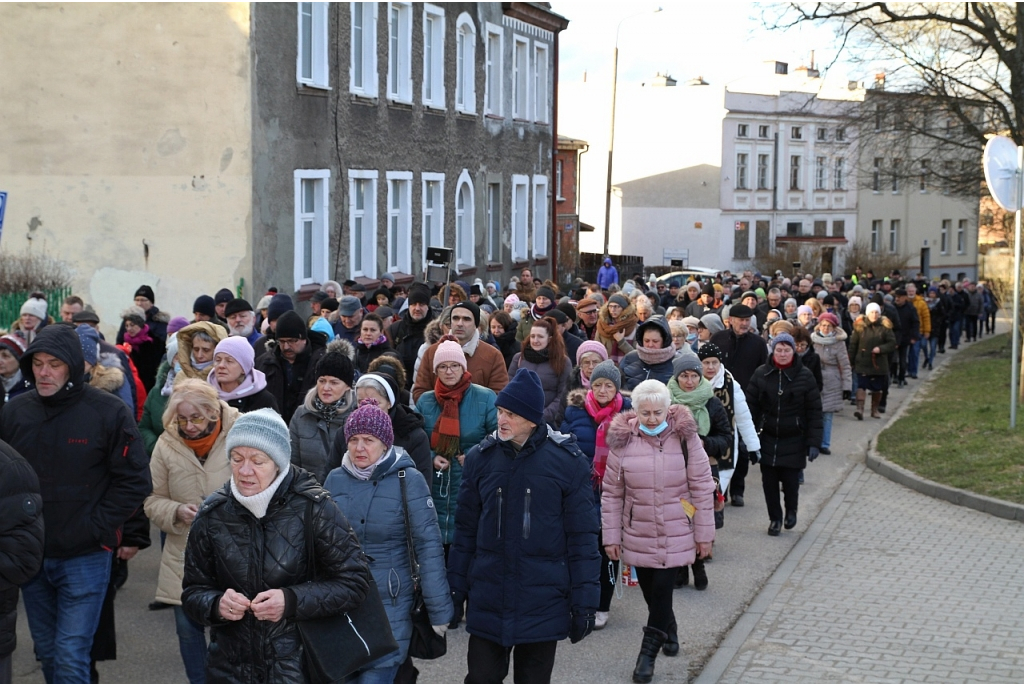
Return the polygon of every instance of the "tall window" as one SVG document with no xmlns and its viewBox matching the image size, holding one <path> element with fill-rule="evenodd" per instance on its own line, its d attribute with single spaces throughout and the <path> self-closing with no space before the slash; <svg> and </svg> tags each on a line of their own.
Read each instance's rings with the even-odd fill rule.
<svg viewBox="0 0 1024 685">
<path fill-rule="evenodd" d="M 890 220 L 889 242 L 888 247 L 890 253 L 894 254 L 898 251 L 898 247 L 900 224 L 900 220 Z"/>
<path fill-rule="evenodd" d="M 444 247 L 444 185 L 445 177 L 444 173 L 422 172 L 422 249 L 423 264 L 426 265 L 426 247 Z"/>
<path fill-rule="evenodd" d="M 472 114 L 476 114 L 475 65 L 476 30 L 472 18 L 464 12 L 457 19 L 456 30 L 456 111 Z"/>
<path fill-rule="evenodd" d="M 845 220 L 833 220 L 832 225 L 832 237 L 845 237 Z"/>
<path fill-rule="evenodd" d="M 813 223 L 813 235 L 817 237 L 823 237 L 827 236 L 827 220 L 815 220 Z"/>
<path fill-rule="evenodd" d="M 529 177 L 525 175 L 512 175 L 512 261 L 519 261 L 528 259 L 528 233 Z"/>
<path fill-rule="evenodd" d="M 797 155 L 792 155 L 790 163 L 790 190 L 800 190 L 801 171 L 800 166 L 801 160 L 801 156 Z"/>
<path fill-rule="evenodd" d="M 556 201 L 561 202 L 566 200 L 563 194 L 563 160 L 560 159 L 555 161 L 555 189 Z"/>
<path fill-rule="evenodd" d="M 770 188 L 770 155 L 766 154 L 759 154 L 758 157 L 757 182 L 757 189 L 766 189 Z"/>
<path fill-rule="evenodd" d="M 948 194 L 952 191 L 955 172 L 955 166 L 953 161 L 945 161 L 943 164 L 943 193 Z"/>
<path fill-rule="evenodd" d="M 758 125 L 758 138 L 766 139 L 770 137 L 770 125 Z"/>
<path fill-rule="evenodd" d="M 944 255 L 949 253 L 949 244 L 950 232 L 953 220 L 947 219 L 942 220 L 940 238 L 940 253 Z"/>
<path fill-rule="evenodd" d="M 548 177 L 536 175 L 533 178 L 533 205 L 534 209 L 533 228 L 533 250 L 535 258 L 545 257 L 547 253 L 547 243 L 550 233 L 549 229 L 551 224 L 548 208 Z"/>
<path fill-rule="evenodd" d="M 303 284 L 320 283 L 327 279 L 328 245 L 329 170 L 294 170 L 294 284 L 297 291 Z"/>
<path fill-rule="evenodd" d="M 412 8 L 411 3 L 391 2 L 388 11 L 388 69 L 387 94 L 390 99 L 411 104 L 412 96 L 411 57 L 411 22 Z"/>
<path fill-rule="evenodd" d="M 475 260 L 474 195 L 472 180 L 467 170 L 463 170 L 457 184 L 455 203 L 456 211 L 456 262 L 462 266 L 474 266 Z"/>
<path fill-rule="evenodd" d="M 348 170 L 349 186 L 349 209 L 350 261 L 349 269 L 351 276 L 376 277 L 376 191 L 378 172 L 374 170 Z"/>
<path fill-rule="evenodd" d="M 894 158 L 892 164 L 891 176 L 892 184 L 892 192 L 896 193 L 900 191 L 900 176 L 901 160 L 898 158 Z"/>
<path fill-rule="evenodd" d="M 816 157 L 815 176 L 815 190 L 823 190 L 827 189 L 827 158 L 823 156 Z"/>
<path fill-rule="evenodd" d="M 321 88 L 329 88 L 329 79 L 327 51 L 328 37 L 328 2 L 299 2 L 298 7 L 298 41 L 297 78 L 298 82 L 307 86 Z"/>
<path fill-rule="evenodd" d="M 488 23 L 486 35 L 485 113 L 499 116 L 503 116 L 503 32 L 501 27 Z"/>
<path fill-rule="evenodd" d="M 548 83 L 548 49 L 546 44 L 534 41 L 534 62 L 533 67 L 534 73 L 533 86 L 535 114 L 533 118 L 537 122 L 548 123 L 550 119 L 549 114 Z"/>
<path fill-rule="evenodd" d="M 927 191 L 929 173 L 929 161 L 925 159 L 920 161 L 919 180 L 919 190 L 923 192 Z"/>
<path fill-rule="evenodd" d="M 386 176 L 388 183 L 387 203 L 388 211 L 387 238 L 387 271 L 394 272 L 411 273 L 412 211 L 412 172 L 387 172 Z"/>
<path fill-rule="evenodd" d="M 376 97 L 378 93 L 377 72 L 377 3 L 367 2 L 352 2 L 350 5 L 351 21 L 350 78 L 349 92 L 370 97 Z"/>
<path fill-rule="evenodd" d="M 845 141 L 846 137 L 846 131 L 845 127 L 838 127 L 835 131 L 835 141 L 840 142 Z"/>
<path fill-rule="evenodd" d="M 749 124 L 737 124 L 737 137 L 743 138 L 748 137 L 749 131 Z"/>
<path fill-rule="evenodd" d="M 443 9 L 435 5 L 425 3 L 423 12 L 423 29 L 424 39 L 422 96 L 424 105 L 440 109 L 445 108 L 444 54 L 445 34 L 445 17 Z"/>
<path fill-rule="evenodd" d="M 501 183 L 489 183 L 487 193 L 488 250 L 488 261 L 495 263 L 501 263 Z"/>
<path fill-rule="evenodd" d="M 879 252 L 880 247 L 881 233 L 883 224 L 882 220 L 872 220 L 870 251 L 873 253 Z"/>
<path fill-rule="evenodd" d="M 822 142 L 827 140 L 827 136 L 828 130 L 824 127 L 816 127 L 816 140 Z"/>
<path fill-rule="evenodd" d="M 513 119 L 524 119 L 528 117 L 530 112 L 529 107 L 530 103 L 529 96 L 530 73 L 529 62 L 529 40 L 516 35 L 514 39 L 512 80 L 513 94 Z"/>
<path fill-rule="evenodd" d="M 794 140 L 802 140 L 802 126 L 791 126 L 791 138 Z"/>
<path fill-rule="evenodd" d="M 881 158 L 874 158 L 873 162 L 872 183 L 872 190 L 876 192 L 880 192 L 881 182 L 882 167 L 883 159 Z"/>
<path fill-rule="evenodd" d="M 736 189 L 748 189 L 748 184 L 747 180 L 748 176 L 748 161 L 749 155 L 745 153 L 738 153 L 736 159 Z"/>
<path fill-rule="evenodd" d="M 966 254 L 966 239 L 968 220 L 962 219 L 958 221 L 957 236 L 957 254 Z"/>
<path fill-rule="evenodd" d="M 837 157 L 834 161 L 834 173 L 833 186 L 835 190 L 840 190 L 844 189 L 844 157 Z"/>
<path fill-rule="evenodd" d="M 749 258 L 749 248 L 750 226 L 749 222 L 745 221 L 735 221 L 734 242 L 734 260 L 741 260 Z"/>
</svg>

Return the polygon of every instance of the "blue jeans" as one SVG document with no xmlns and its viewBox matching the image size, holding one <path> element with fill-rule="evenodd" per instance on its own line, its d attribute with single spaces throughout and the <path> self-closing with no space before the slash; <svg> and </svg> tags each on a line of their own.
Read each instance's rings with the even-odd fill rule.
<svg viewBox="0 0 1024 685">
<path fill-rule="evenodd" d="M 44 558 L 42 569 L 34 578 L 21 588 L 36 657 L 41 663 L 46 683 L 90 683 L 90 654 L 110 576 L 112 554 L 106 550 L 69 558 Z"/>
<path fill-rule="evenodd" d="M 831 434 L 834 414 L 831 412 L 823 412 L 822 416 L 823 420 L 823 433 L 820 447 L 826 449 L 830 449 Z"/>
<path fill-rule="evenodd" d="M 908 375 L 915 378 L 918 374 L 920 363 L 920 352 L 923 345 L 927 343 L 927 341 L 919 338 L 916 342 L 912 343 L 908 349 Z"/>
<path fill-rule="evenodd" d="M 939 338 L 933 333 L 927 341 L 926 356 L 927 361 L 929 365 L 933 365 L 939 341 Z"/>
<path fill-rule="evenodd" d="M 949 325 L 949 340 L 951 348 L 955 348 L 959 346 L 963 323 L 962 317 L 959 317 L 952 320 Z"/>
<path fill-rule="evenodd" d="M 180 604 L 174 607 L 175 624 L 179 645 L 179 649 L 189 682 L 194 685 L 206 683 L 205 661 L 208 650 L 204 627 L 187 616 Z"/>
<path fill-rule="evenodd" d="M 399 666 L 386 667 L 372 668 L 356 672 L 346 681 L 347 683 L 370 684 L 381 684 L 385 683 L 389 684 L 394 682 Z"/>
</svg>

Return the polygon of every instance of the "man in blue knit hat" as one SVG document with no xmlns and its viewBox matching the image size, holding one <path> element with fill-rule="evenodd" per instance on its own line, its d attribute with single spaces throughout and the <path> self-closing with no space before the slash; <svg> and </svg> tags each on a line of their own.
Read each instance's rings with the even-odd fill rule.
<svg viewBox="0 0 1024 685">
<path fill-rule="evenodd" d="M 503 682 L 515 651 L 514 682 L 550 683 L 557 643 L 568 636 L 574 644 L 591 632 L 600 595 L 598 537 L 599 523 L 593 501 L 589 461 L 578 448 L 574 437 L 550 431 L 543 420 L 544 394 L 538 375 L 529 369 L 521 369 L 497 396 L 498 430 L 466 454 L 458 497 L 455 534 L 449 554 L 449 582 L 457 608 L 468 599 L 466 626 L 469 636 L 467 682 Z"/>
</svg>

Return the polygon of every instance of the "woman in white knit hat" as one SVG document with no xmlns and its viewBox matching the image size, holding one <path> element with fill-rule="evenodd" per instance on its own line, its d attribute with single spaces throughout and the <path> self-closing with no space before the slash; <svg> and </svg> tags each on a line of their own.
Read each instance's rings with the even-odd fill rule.
<svg viewBox="0 0 1024 685">
<path fill-rule="evenodd" d="M 33 293 L 21 307 L 19 320 L 12 327 L 12 331 L 19 331 L 26 344 L 31 344 L 40 330 L 52 321 L 48 317 L 46 300 L 41 297 L 41 293 Z"/>
</svg>

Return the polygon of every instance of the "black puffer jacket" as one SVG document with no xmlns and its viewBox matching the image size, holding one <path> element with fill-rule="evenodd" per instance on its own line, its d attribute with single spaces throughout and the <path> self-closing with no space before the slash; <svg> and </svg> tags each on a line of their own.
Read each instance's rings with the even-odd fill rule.
<svg viewBox="0 0 1024 685">
<path fill-rule="evenodd" d="M 643 381 L 653 379 L 667 384 L 673 374 L 672 363 L 676 353 L 672 346 L 671 334 L 667 321 L 662 317 L 656 317 L 639 325 L 636 330 L 637 348 L 624 356 L 619 365 L 622 378 L 622 390 L 630 392 Z M 652 328 L 659 331 L 663 341 L 662 348 L 657 350 L 648 350 L 642 347 L 643 336 L 645 331 Z"/>
<path fill-rule="evenodd" d="M 182 598 L 183 610 L 195 621 L 211 628 L 211 640 L 207 660 L 207 677 L 210 682 L 266 683 L 299 683 L 309 681 L 303 667 L 303 647 L 294 621 L 335 615 L 358 606 L 368 591 L 369 575 L 368 563 L 346 518 L 312 474 L 293 466 L 273 497 L 263 519 L 258 519 L 234 499 L 229 483 L 206 499 L 191 528 L 186 548 Z M 223 593 L 230 588 L 251 599 L 264 590 L 284 589 L 286 600 L 285 618 L 275 623 L 259 621 L 249 612 L 241 621 L 226 621 L 220 617 L 218 606 Z M 318 581 L 310 583 L 311 574 L 305 547 L 304 523 L 311 504 Z"/>
<path fill-rule="evenodd" d="M 410 391 L 415 377 L 415 364 L 418 356 L 418 352 L 425 339 L 425 328 L 436 316 L 429 307 L 426 315 L 421 321 L 414 321 L 408 308 L 402 315 L 400 319 L 392 324 L 390 328 L 390 336 L 392 344 L 397 356 L 401 359 L 406 372 L 406 389 Z"/>
<path fill-rule="evenodd" d="M 69 381 L 52 396 L 43 397 L 35 390 L 20 395 L 9 402 L 0 414 L 0 437 L 24 457 L 39 477 L 46 529 L 45 557 L 67 558 L 107 549 L 112 551 L 122 544 L 122 527 L 151 492 L 149 458 L 130 408 L 116 396 L 84 383 L 84 363 L 80 340 L 73 329 L 63 324 L 43 328 L 20 361 L 23 375 L 33 378 L 32 361 L 35 354 L 46 353 L 67 364 L 70 371 Z"/>
<path fill-rule="evenodd" d="M 268 341 L 265 353 L 256 359 L 255 368 L 266 374 L 267 390 L 273 395 L 283 419 L 287 423 L 301 404 L 309 390 L 316 385 L 315 368 L 317 363 L 327 351 L 327 336 L 317 331 L 307 331 L 307 345 L 303 352 L 296 356 L 295 362 L 290 367 L 281 355 L 276 340 Z"/>
<path fill-rule="evenodd" d="M 721 362 L 740 385 L 745 388 L 755 371 L 762 365 L 768 362 L 768 351 L 763 339 L 755 332 L 750 331 L 742 336 L 738 336 L 730 329 L 725 329 L 712 335 L 709 341 L 719 347 L 722 353 Z"/>
<path fill-rule="evenodd" d="M 716 397 L 711 397 L 705 405 L 710 416 L 711 426 L 709 433 L 701 438 L 704 448 L 709 457 L 722 468 L 732 468 L 731 452 L 734 441 L 733 429 L 729 416 L 720 400 Z"/>
<path fill-rule="evenodd" d="M 761 440 L 761 460 L 765 465 L 792 468 L 805 468 L 808 449 L 820 445 L 823 433 L 823 426 L 821 398 L 813 374 L 802 363 L 799 357 L 794 356 L 793 365 L 782 371 L 771 361 L 758 368 L 745 390 L 746 397 L 754 425 L 757 429 Z"/>
<path fill-rule="evenodd" d="M 10 446 L 0 440 L 0 659 L 12 653 L 16 645 L 16 615 L 18 600 L 18 587 L 32 578 L 38 570 L 42 562 L 44 533 L 39 480 L 30 465 Z"/>
</svg>

